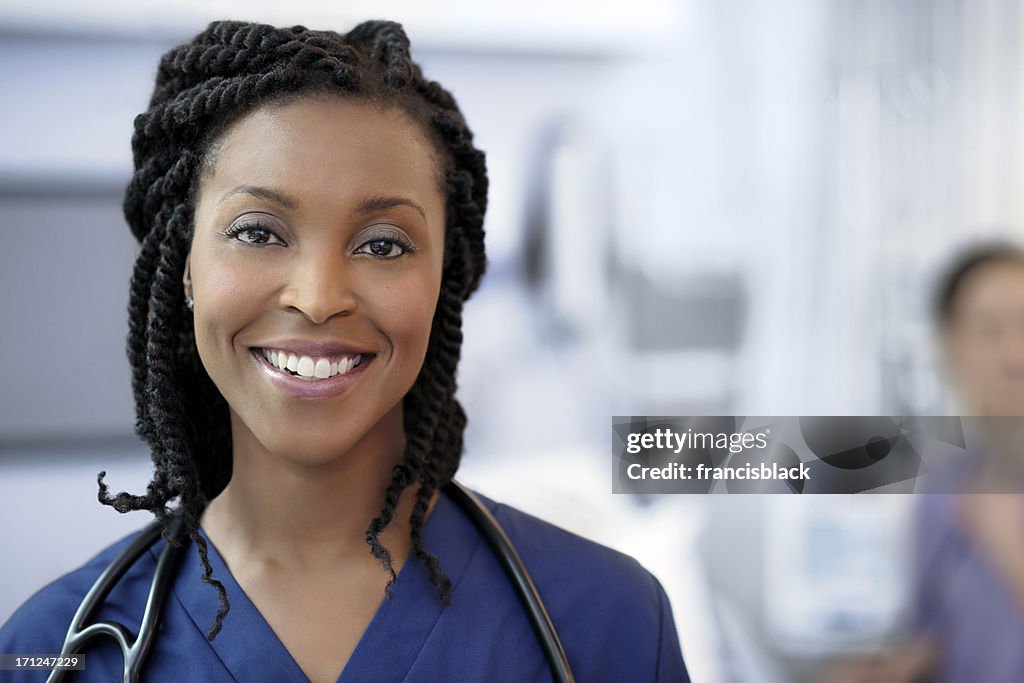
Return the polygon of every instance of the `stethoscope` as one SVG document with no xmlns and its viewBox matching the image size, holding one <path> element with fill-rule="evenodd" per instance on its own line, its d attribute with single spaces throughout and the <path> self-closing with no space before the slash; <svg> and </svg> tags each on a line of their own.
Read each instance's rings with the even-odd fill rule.
<svg viewBox="0 0 1024 683">
<path fill-rule="evenodd" d="M 171 586 L 173 568 L 184 544 L 166 544 L 159 557 L 138 634 L 134 637 L 129 629 L 117 622 L 103 621 L 84 626 L 94 616 L 114 586 L 135 562 L 161 536 L 161 526 L 154 521 L 140 533 L 100 575 L 79 606 L 70 626 L 61 653 L 63 657 L 79 654 L 92 639 L 105 635 L 114 639 L 120 645 L 124 658 L 123 683 L 137 683 L 151 649 L 166 596 Z M 524 605 L 551 668 L 554 679 L 560 683 L 571 683 L 575 681 L 570 665 L 552 622 L 530 576 L 517 552 L 502 527 L 474 493 L 454 480 L 444 486 L 444 490 L 466 513 L 486 538 L 500 560 Z M 179 541 L 183 536 L 181 515 L 174 515 L 170 527 L 170 535 Z M 49 677 L 47 683 L 62 681 L 69 669 L 55 669 Z"/>
</svg>

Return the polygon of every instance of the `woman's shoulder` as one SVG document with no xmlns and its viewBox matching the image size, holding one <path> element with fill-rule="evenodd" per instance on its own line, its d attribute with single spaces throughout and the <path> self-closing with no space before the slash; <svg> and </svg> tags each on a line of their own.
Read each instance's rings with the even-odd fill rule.
<svg viewBox="0 0 1024 683">
<path fill-rule="evenodd" d="M 600 582 L 604 590 L 614 590 L 614 586 L 626 587 L 633 592 L 638 588 L 637 584 L 650 584 L 645 587 L 652 590 L 656 579 L 635 559 L 629 555 L 584 537 L 508 504 L 477 494 L 485 503 L 502 526 L 526 562 L 526 556 L 533 558 L 538 566 L 549 566 L 556 571 L 577 573 L 576 581 L 582 578 L 585 583 Z M 586 569 L 580 577 L 582 567 Z"/>
<path fill-rule="evenodd" d="M 24 653 L 53 654 L 60 652 L 71 621 L 89 590 L 103 571 L 124 549 L 145 530 L 141 528 L 109 544 L 78 567 L 49 582 L 26 599 L 0 628 L 0 653 Z M 128 569 L 124 580 L 146 580 L 142 575 L 148 568 L 149 564 L 141 558 Z M 124 584 L 120 582 L 113 592 L 124 595 Z"/>
<path fill-rule="evenodd" d="M 623 618 L 629 617 L 636 628 L 642 622 L 654 629 L 660 628 L 666 614 L 670 614 L 667 598 L 659 580 L 635 559 L 629 555 L 579 535 L 508 504 L 477 494 L 500 523 L 514 545 L 537 586 L 543 593 L 559 596 L 556 602 L 574 610 L 598 611 Z"/>
<path fill-rule="evenodd" d="M 477 494 L 501 525 L 516 549 L 543 599 L 581 680 L 623 680 L 688 681 L 670 603 L 659 580 L 631 556 L 574 533 L 514 507 Z"/>
</svg>

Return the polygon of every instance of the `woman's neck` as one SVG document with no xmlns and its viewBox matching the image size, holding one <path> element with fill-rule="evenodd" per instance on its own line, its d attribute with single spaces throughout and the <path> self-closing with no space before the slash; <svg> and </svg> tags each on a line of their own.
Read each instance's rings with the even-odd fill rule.
<svg viewBox="0 0 1024 683">
<path fill-rule="evenodd" d="M 203 528 L 222 554 L 244 555 L 247 561 L 263 563 L 284 569 L 308 570 L 329 569 L 343 564 L 376 562 L 365 542 L 368 525 L 384 508 L 384 493 L 391 479 L 393 467 L 403 459 L 405 441 L 400 410 L 396 417 L 391 414 L 341 457 L 313 466 L 267 452 L 247 429 L 233 427 L 233 474 L 228 486 L 209 504 L 200 521 Z M 390 552 L 396 573 L 412 549 L 408 521 L 418 487 L 415 483 L 404 491 L 395 509 L 392 522 L 380 533 L 379 540 Z M 427 515 L 438 497 L 436 492 Z"/>
</svg>

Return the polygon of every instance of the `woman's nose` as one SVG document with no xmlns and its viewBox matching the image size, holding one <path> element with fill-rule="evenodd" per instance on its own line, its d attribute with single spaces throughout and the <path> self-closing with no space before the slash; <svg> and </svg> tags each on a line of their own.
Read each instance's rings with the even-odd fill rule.
<svg viewBox="0 0 1024 683">
<path fill-rule="evenodd" d="M 282 306 L 299 311 L 313 323 L 320 324 L 337 315 L 350 315 L 356 310 L 358 299 L 352 287 L 352 264 L 347 262 L 344 254 L 333 254 L 324 252 L 307 258 L 296 259 L 294 265 L 289 274 L 288 284 L 282 291 L 280 300 Z"/>
</svg>

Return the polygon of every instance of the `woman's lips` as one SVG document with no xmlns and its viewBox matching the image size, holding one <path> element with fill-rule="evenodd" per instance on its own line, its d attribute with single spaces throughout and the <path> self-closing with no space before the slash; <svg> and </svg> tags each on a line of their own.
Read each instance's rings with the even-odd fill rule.
<svg viewBox="0 0 1024 683">
<path fill-rule="evenodd" d="M 375 358 L 375 354 L 359 354 L 358 363 L 346 372 L 320 379 L 302 377 L 291 372 L 271 365 L 262 348 L 253 348 L 249 351 L 266 378 L 280 391 L 298 398 L 321 399 L 334 397 L 343 394 L 363 373 Z"/>
</svg>

